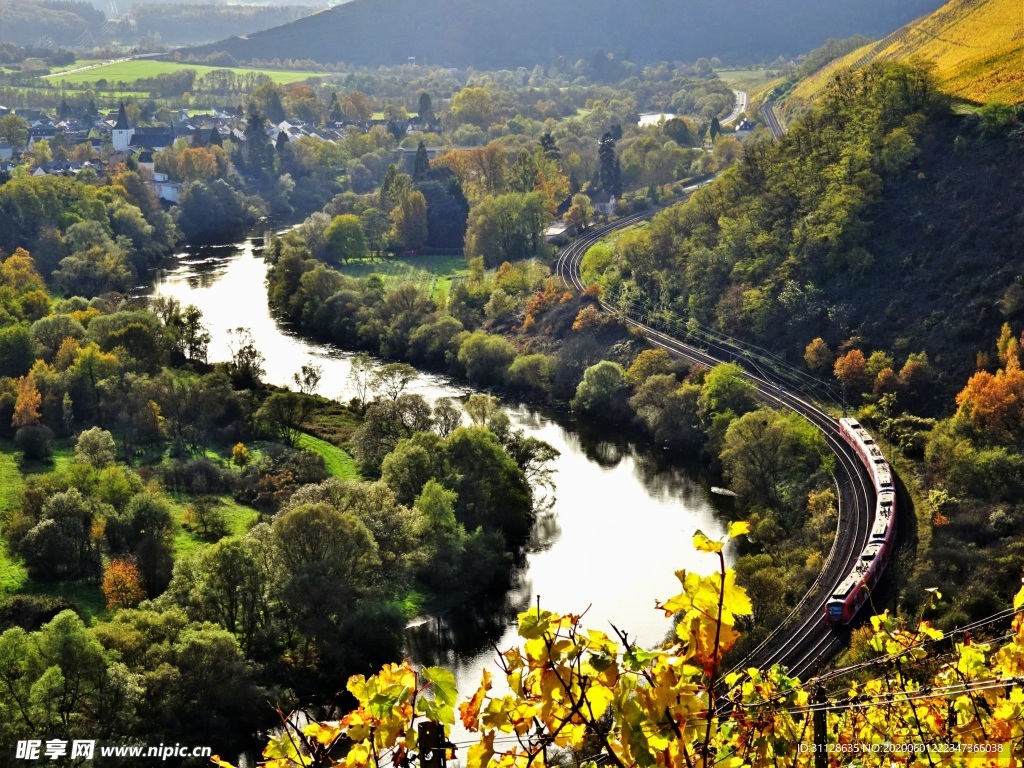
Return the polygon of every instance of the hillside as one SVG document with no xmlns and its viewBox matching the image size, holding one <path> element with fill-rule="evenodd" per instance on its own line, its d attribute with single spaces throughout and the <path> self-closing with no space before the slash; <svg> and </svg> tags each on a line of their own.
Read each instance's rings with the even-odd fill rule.
<svg viewBox="0 0 1024 768">
<path fill-rule="evenodd" d="M 990 108 L 981 115 L 954 115 L 928 86 L 923 72 L 895 62 L 883 62 L 844 74 L 840 85 L 791 126 L 783 142 L 751 140 L 741 162 L 687 204 L 668 209 L 632 241 L 624 242 L 599 270 L 609 299 L 642 312 L 670 309 L 681 323 L 693 318 L 700 324 L 773 349 L 799 362 L 809 341 L 820 336 L 834 349 L 848 343 L 901 357 L 924 351 L 935 366 L 939 396 L 932 405 L 945 406 L 975 368 L 977 352 L 985 351 L 1005 320 L 1018 324 L 1024 316 L 1023 263 L 1018 245 L 1024 237 L 1024 217 L 1015 203 L 1024 193 L 1024 161 L 1016 125 L 1003 125 Z"/>
<path fill-rule="evenodd" d="M 714 56 L 739 62 L 754 62 L 808 51 L 829 37 L 844 37 L 859 33 L 876 37 L 938 6 L 938 0 L 909 0 L 897 4 L 883 0 L 867 0 L 854 4 L 831 0 L 642 0 L 626 5 L 609 0 L 356 0 L 322 13 L 242 38 L 236 37 L 192 50 L 198 55 L 224 50 L 239 60 L 289 58 L 372 66 L 402 64 L 411 56 L 422 62 L 462 67 L 499 68 L 554 63 L 561 55 L 572 62 L 601 50 L 627 56 L 632 61 L 689 60 Z"/>
<path fill-rule="evenodd" d="M 851 66 L 860 66 L 875 60 L 888 59 L 905 61 L 918 59 L 933 63 L 942 88 L 953 96 L 977 103 L 996 101 L 1016 103 L 1024 100 L 1024 7 L 1019 0 L 952 0 L 936 11 L 903 27 L 877 43 L 867 45 L 834 62 L 797 86 L 791 97 L 793 104 L 798 105 L 811 100 L 824 89 L 836 73 Z"/>
</svg>

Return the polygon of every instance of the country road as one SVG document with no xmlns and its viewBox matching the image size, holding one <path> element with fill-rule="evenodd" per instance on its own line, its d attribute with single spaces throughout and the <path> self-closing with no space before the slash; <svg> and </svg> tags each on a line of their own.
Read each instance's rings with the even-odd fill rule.
<svg viewBox="0 0 1024 768">
<path fill-rule="evenodd" d="M 733 123 L 742 114 L 746 112 L 748 104 L 748 95 L 746 91 L 734 90 L 736 101 L 733 111 L 724 119 L 720 123 L 720 125 L 727 125 Z"/>
</svg>

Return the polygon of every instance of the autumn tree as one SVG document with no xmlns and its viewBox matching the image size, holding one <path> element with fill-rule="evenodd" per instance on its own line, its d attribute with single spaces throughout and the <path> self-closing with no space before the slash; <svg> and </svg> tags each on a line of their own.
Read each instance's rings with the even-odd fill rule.
<svg viewBox="0 0 1024 768">
<path fill-rule="evenodd" d="M 994 375 L 986 371 L 976 371 L 956 398 L 958 408 L 957 417 L 965 419 L 988 438 L 1000 441 L 1021 439 L 1024 435 L 1024 374 L 1016 357 L 1008 357 L 1006 367 L 997 371 Z"/>
<path fill-rule="evenodd" d="M 12 426 L 19 428 L 29 427 L 37 424 L 40 419 L 40 409 L 42 398 L 33 378 L 29 376 L 23 376 L 18 383 L 18 392 L 12 420 Z"/>
<path fill-rule="evenodd" d="M 867 367 L 865 358 L 862 352 L 856 348 L 835 360 L 833 371 L 836 377 L 842 385 L 845 393 L 849 395 L 857 395 L 865 391 L 870 383 L 867 373 Z"/>
<path fill-rule="evenodd" d="M 566 214 L 566 222 L 578 230 L 586 230 L 593 219 L 595 212 L 594 207 L 588 195 L 579 193 L 573 196 L 571 205 Z"/>
<path fill-rule="evenodd" d="M 451 103 L 449 117 L 453 127 L 463 123 L 469 123 L 485 129 L 491 120 L 493 108 L 493 98 L 486 88 L 480 87 L 465 87 L 453 96 Z"/>
<path fill-rule="evenodd" d="M 834 357 L 828 346 L 822 338 L 818 337 L 811 341 L 807 346 L 805 350 L 804 357 L 805 362 L 810 370 L 818 374 L 822 374 L 832 370 L 834 362 Z"/>
<path fill-rule="evenodd" d="M 134 558 L 126 557 L 113 558 L 105 569 L 102 584 L 102 590 L 106 599 L 106 606 L 108 610 L 114 610 L 118 608 L 133 608 L 146 598 L 146 593 L 143 587 L 142 578 Z"/>
</svg>

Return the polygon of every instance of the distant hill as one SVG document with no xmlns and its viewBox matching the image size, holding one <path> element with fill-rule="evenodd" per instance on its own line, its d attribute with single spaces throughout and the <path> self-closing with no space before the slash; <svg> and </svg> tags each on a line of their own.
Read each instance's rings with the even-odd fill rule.
<svg viewBox="0 0 1024 768">
<path fill-rule="evenodd" d="M 852 66 L 858 66 L 880 59 L 922 59 L 935 64 L 941 87 L 952 95 L 977 103 L 996 101 L 1015 103 L 1024 101 L 1024 8 L 1020 0 L 952 0 L 936 11 L 899 29 L 878 43 L 867 45 L 834 62 L 800 84 L 792 93 L 792 99 L 797 102 L 811 100 L 825 87 L 835 73 Z"/>
<path fill-rule="evenodd" d="M 239 60 L 289 58 L 372 66 L 404 64 L 410 56 L 422 63 L 493 69 L 551 63 L 563 55 L 570 63 L 602 51 L 625 56 L 634 61 L 687 60 L 717 56 L 727 61 L 754 62 L 801 54 L 821 44 L 827 37 L 844 37 L 859 33 L 877 37 L 939 6 L 940 0 L 637 0 L 627 3 L 616 0 L 354 0 L 342 6 L 243 38 L 232 38 L 192 50 L 198 55 L 225 50 Z"/>
</svg>

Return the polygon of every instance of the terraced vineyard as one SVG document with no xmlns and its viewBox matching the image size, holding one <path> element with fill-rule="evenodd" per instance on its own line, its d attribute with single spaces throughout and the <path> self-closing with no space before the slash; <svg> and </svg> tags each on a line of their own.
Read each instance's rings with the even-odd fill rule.
<svg viewBox="0 0 1024 768">
<path fill-rule="evenodd" d="M 996 101 L 1015 103 L 1024 100 L 1024 8 L 1019 0 L 952 0 L 937 11 L 901 28 L 879 42 L 865 46 L 834 62 L 800 84 L 791 95 L 794 100 L 811 101 L 825 88 L 835 74 L 849 67 L 862 66 L 878 59 L 921 59 L 935 63 L 940 86 L 952 95 L 976 103 Z"/>
</svg>

